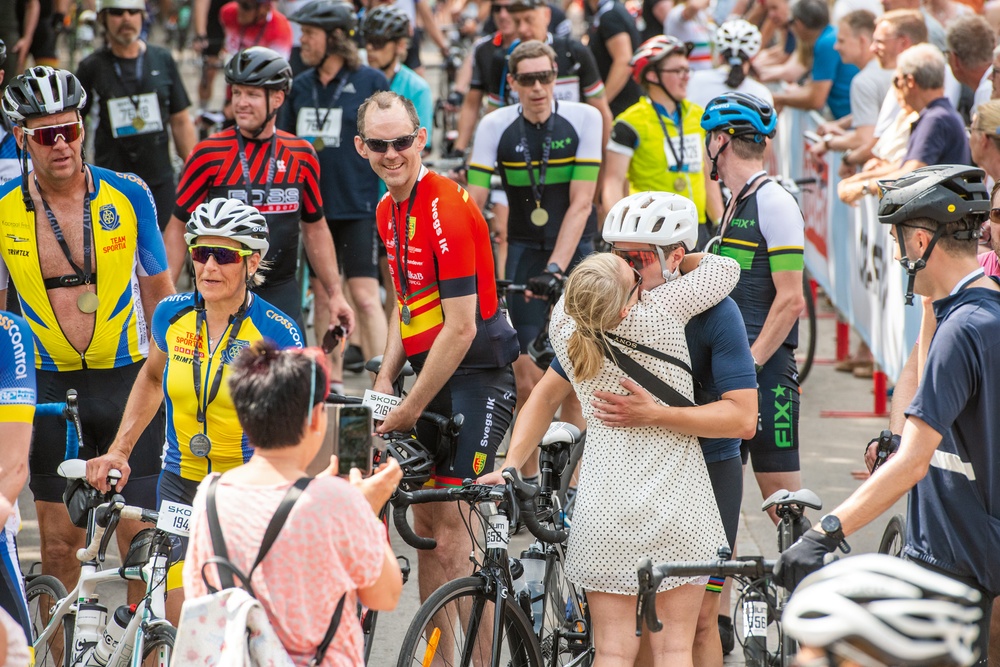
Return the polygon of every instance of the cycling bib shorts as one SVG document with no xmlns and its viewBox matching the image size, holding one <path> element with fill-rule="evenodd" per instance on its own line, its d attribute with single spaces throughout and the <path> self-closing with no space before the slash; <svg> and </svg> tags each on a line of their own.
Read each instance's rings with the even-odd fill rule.
<svg viewBox="0 0 1000 667">
<path fill-rule="evenodd" d="M 799 471 L 799 412 L 800 390 L 793 348 L 782 345 L 768 361 L 758 375 L 759 397 L 759 430 L 754 438 L 744 441 L 742 451 L 745 463 L 749 454 L 755 473 Z"/>
</svg>

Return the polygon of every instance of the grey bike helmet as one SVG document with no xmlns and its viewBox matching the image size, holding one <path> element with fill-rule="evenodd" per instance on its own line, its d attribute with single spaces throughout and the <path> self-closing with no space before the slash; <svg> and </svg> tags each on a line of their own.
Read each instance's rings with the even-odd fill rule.
<svg viewBox="0 0 1000 667">
<path fill-rule="evenodd" d="M 331 32 L 336 29 L 341 29 L 349 36 L 354 36 L 358 26 L 358 20 L 353 4 L 340 0 L 315 0 L 296 10 L 287 18 L 291 21 L 303 25 L 315 26 L 327 32 Z"/>
<path fill-rule="evenodd" d="M 270 48 L 259 46 L 253 46 L 238 52 L 229 60 L 225 67 L 224 73 L 226 82 L 231 85 L 243 85 L 283 91 L 287 93 L 291 88 L 293 76 L 291 68 L 287 60 L 278 53 Z"/>
<path fill-rule="evenodd" d="M 370 41 L 380 40 L 388 42 L 410 37 L 410 21 L 408 16 L 402 9 L 395 5 L 380 5 L 369 12 L 365 17 L 362 28 L 365 40 Z"/>
<path fill-rule="evenodd" d="M 979 632 L 976 622 L 981 618 L 980 593 L 967 585 L 904 560 L 881 554 L 867 554 L 835 561 L 809 576 L 799 585 L 782 614 L 783 630 L 803 645 L 827 650 L 834 654 L 867 665 L 874 659 L 881 664 L 920 667 L 964 666 L 973 664 L 977 656 L 974 645 Z"/>
<path fill-rule="evenodd" d="M 22 124 L 28 118 L 52 115 L 67 111 L 77 111 L 86 104 L 87 94 L 80 82 L 72 72 L 45 66 L 36 66 L 15 77 L 8 85 L 3 95 L 2 107 L 5 114 L 13 123 Z"/>
<path fill-rule="evenodd" d="M 186 244 L 190 246 L 201 236 L 216 236 L 230 238 L 237 241 L 250 250 L 258 251 L 263 259 L 269 248 L 269 232 L 267 222 L 257 209 L 239 200 L 219 197 L 203 203 L 197 206 L 186 224 L 184 237 Z"/>
</svg>

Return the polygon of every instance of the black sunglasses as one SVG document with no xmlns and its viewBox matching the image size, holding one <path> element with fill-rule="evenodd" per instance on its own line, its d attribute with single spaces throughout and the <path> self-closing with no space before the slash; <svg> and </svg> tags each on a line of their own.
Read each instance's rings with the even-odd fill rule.
<svg viewBox="0 0 1000 667">
<path fill-rule="evenodd" d="M 511 10 L 509 9 L 510 5 L 509 4 L 495 3 L 491 3 L 491 13 L 497 13 L 504 10 L 509 12 Z"/>
<path fill-rule="evenodd" d="M 330 354 L 340 345 L 342 346 L 345 339 L 345 331 L 343 327 L 338 324 L 327 331 L 323 338 L 321 346 L 323 350 L 326 354 Z"/>
<path fill-rule="evenodd" d="M 131 16 L 144 13 L 139 9 L 113 8 L 109 8 L 104 11 L 107 11 L 109 15 L 116 17 L 121 17 L 127 14 Z"/>
<path fill-rule="evenodd" d="M 520 85 L 526 87 L 533 87 L 537 81 L 543 85 L 549 85 L 555 81 L 557 74 L 556 70 L 548 70 L 539 72 L 531 72 L 512 74 L 512 78 Z"/>
<path fill-rule="evenodd" d="M 635 282 L 633 286 L 629 292 L 626 301 L 627 304 L 630 301 L 632 297 L 642 284 L 643 281 L 642 276 L 636 268 L 630 264 L 630 268 L 632 269 L 635 278 Z"/>
<path fill-rule="evenodd" d="M 366 138 L 362 137 L 363 141 L 369 150 L 382 154 L 387 152 L 390 144 L 397 153 L 409 149 L 413 144 L 419 131 L 419 128 L 409 135 L 390 140 Z"/>
</svg>

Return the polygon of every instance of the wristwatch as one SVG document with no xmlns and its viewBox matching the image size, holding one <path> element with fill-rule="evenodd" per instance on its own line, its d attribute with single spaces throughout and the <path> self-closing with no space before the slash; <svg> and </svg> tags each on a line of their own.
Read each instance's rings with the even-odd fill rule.
<svg viewBox="0 0 1000 667">
<path fill-rule="evenodd" d="M 552 274 L 556 274 L 563 275 L 563 270 L 558 264 L 554 262 L 550 262 L 546 267 L 545 272 Z"/>
<path fill-rule="evenodd" d="M 836 516 L 832 514 L 827 514 L 821 518 L 820 525 L 824 533 L 830 537 L 835 539 L 839 542 L 843 541 L 845 536 L 841 524 L 840 519 Z"/>
</svg>

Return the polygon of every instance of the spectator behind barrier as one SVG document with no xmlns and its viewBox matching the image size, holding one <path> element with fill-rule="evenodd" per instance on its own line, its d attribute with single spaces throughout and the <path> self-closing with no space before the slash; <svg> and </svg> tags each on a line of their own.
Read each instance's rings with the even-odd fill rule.
<svg viewBox="0 0 1000 667">
<path fill-rule="evenodd" d="M 968 141 L 962 119 L 944 95 L 945 62 L 943 54 L 933 45 L 919 44 L 908 49 L 899 56 L 893 81 L 902 106 L 917 112 L 920 116 L 913 123 L 905 153 L 898 168 L 881 167 L 887 171 L 882 177 L 891 179 L 925 166 L 939 164 L 971 164 Z M 864 195 L 876 192 L 875 177 L 881 169 L 872 169 L 838 184 L 838 194 L 845 203 L 854 203 Z"/>
<path fill-rule="evenodd" d="M 766 22 L 761 31 L 766 43 L 769 35 L 776 36 L 778 43 L 762 51 L 754 60 L 754 65 L 759 73 L 759 79 L 764 82 L 781 80 L 786 81 L 796 81 L 806 74 L 807 70 L 796 53 L 796 38 L 788 27 L 792 20 L 789 0 L 766 0 Z"/>
<path fill-rule="evenodd" d="M 973 160 L 995 182 L 992 192 L 993 207 L 1000 207 L 997 201 L 997 194 L 1000 189 L 996 184 L 1000 179 L 1000 100 L 991 100 L 980 105 L 970 128 L 970 149 Z M 1000 276 L 1000 261 L 997 256 L 1000 251 L 1000 216 L 995 220 L 991 214 L 989 222 L 984 225 L 986 244 L 981 242 L 979 258 L 980 263 L 989 275 Z"/>
<path fill-rule="evenodd" d="M 803 63 L 810 67 L 811 81 L 801 86 L 791 85 L 787 89 L 774 94 L 775 108 L 789 107 L 810 110 L 820 110 L 828 106 L 834 118 L 839 119 L 850 113 L 850 82 L 859 71 L 856 66 L 844 63 L 834 47 L 837 38 L 836 31 L 829 23 L 829 8 L 825 0 L 798 0 L 791 8 L 791 29 L 797 40 L 805 44 L 813 44 L 810 54 L 803 58 Z"/>
<path fill-rule="evenodd" d="M 996 42 L 994 31 L 986 19 L 977 15 L 965 15 L 957 19 L 948 26 L 946 52 L 949 65 L 954 75 L 959 82 L 975 91 L 974 99 L 970 114 L 974 113 L 979 104 L 990 99 L 993 90 L 992 79 L 993 52 Z"/>
<path fill-rule="evenodd" d="M 928 41 L 943 51 L 946 49 L 946 35 L 944 27 L 925 9 L 921 0 L 882 0 L 882 5 L 886 13 L 898 10 L 902 10 L 919 11 L 924 24 L 927 34 L 922 41 Z"/>
<path fill-rule="evenodd" d="M 884 69 L 874 54 L 873 43 L 873 34 L 875 30 L 875 14 L 866 10 L 857 10 L 846 15 L 839 23 L 835 48 L 845 63 L 856 66 L 861 70 L 851 82 L 850 91 L 851 114 L 835 122 L 821 125 L 818 131 L 823 139 L 809 149 L 816 157 L 820 157 L 828 150 L 844 151 L 840 177 L 848 177 L 854 173 L 855 165 L 862 164 L 872 157 L 871 149 L 876 141 L 874 134 L 877 120 L 884 100 L 892 85 L 892 70 Z"/>
<path fill-rule="evenodd" d="M 992 69 L 990 73 L 991 87 L 991 92 L 990 99 L 995 99 L 1000 98 L 1000 85 L 998 85 L 998 74 L 1000 74 L 1000 44 L 993 51 Z"/>
</svg>

